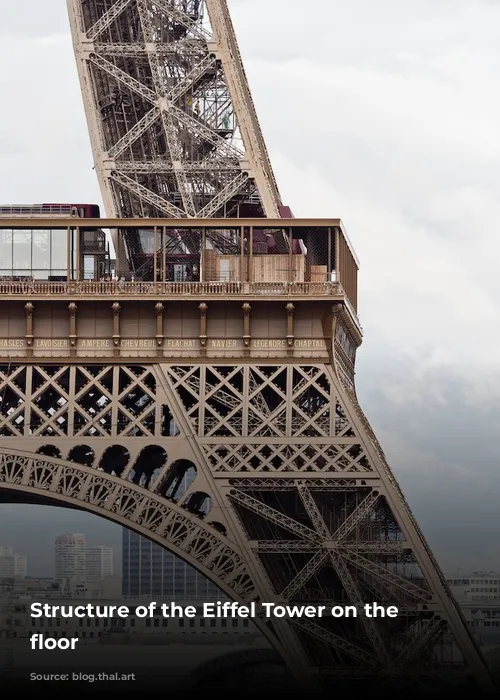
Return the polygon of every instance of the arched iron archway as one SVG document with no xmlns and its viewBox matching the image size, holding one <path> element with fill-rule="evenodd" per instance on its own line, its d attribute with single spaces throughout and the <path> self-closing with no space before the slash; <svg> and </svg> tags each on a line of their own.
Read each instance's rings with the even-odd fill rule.
<svg viewBox="0 0 500 700">
<path fill-rule="evenodd" d="M 183 560 L 209 579 L 232 599 L 243 603 L 256 596 L 255 588 L 244 561 L 229 538 L 194 514 L 173 502 L 146 489 L 116 476 L 97 471 L 92 467 L 40 454 L 0 447 L 0 502 L 3 494 L 9 493 L 17 496 L 16 502 L 29 501 L 48 505 L 68 507 L 92 513 L 132 530 L 158 544 Z M 273 634 L 258 620 L 253 621 L 274 648 L 275 658 L 280 658 L 280 646 Z"/>
<path fill-rule="evenodd" d="M 257 589 L 244 560 L 233 541 L 217 527 L 218 523 L 207 523 L 201 514 L 193 513 L 175 502 L 121 477 L 106 473 L 85 465 L 36 453 L 9 448 L 0 446 L 0 503 L 4 494 L 11 493 L 17 503 L 27 502 L 72 508 L 92 513 L 125 527 L 147 538 L 180 558 L 210 580 L 231 599 L 244 604 L 259 598 Z M 262 619 L 256 618 L 253 622 L 284 662 L 292 669 L 287 653 L 273 631 Z"/>
<path fill-rule="evenodd" d="M 80 464 L 37 454 L 10 449 L 0 448 L 0 491 L 20 492 L 53 505 L 61 505 L 91 512 L 137 532 L 172 552 L 212 581 L 232 599 L 243 601 L 252 597 L 254 585 L 244 562 L 232 541 L 218 530 L 175 503 L 131 482 Z"/>
</svg>

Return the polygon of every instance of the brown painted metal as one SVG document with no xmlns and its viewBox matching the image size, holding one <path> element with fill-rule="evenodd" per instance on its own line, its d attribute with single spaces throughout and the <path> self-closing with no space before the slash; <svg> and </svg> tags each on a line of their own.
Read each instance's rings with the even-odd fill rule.
<svg viewBox="0 0 500 700">
<path fill-rule="evenodd" d="M 355 350 L 360 341 L 343 299 L 275 297 L 271 300 L 206 297 L 202 301 L 156 297 L 143 301 L 108 296 L 106 302 L 83 298 L 4 301 L 0 294 L 0 396 L 0 490 L 5 500 L 17 493 L 49 503 L 77 506 L 125 525 L 161 544 L 209 577 L 226 593 L 239 601 L 259 600 L 278 603 L 361 604 L 372 601 L 401 608 L 395 626 L 364 618 L 340 633 L 329 619 L 258 622 L 261 629 L 302 683 L 335 677 L 375 678 L 392 667 L 404 675 L 423 673 L 430 654 L 439 669 L 439 653 L 453 654 L 481 683 L 489 682 L 484 663 L 357 401 L 354 385 Z M 185 495 L 175 494 L 179 476 L 187 467 L 196 470 L 197 477 Z"/>
</svg>

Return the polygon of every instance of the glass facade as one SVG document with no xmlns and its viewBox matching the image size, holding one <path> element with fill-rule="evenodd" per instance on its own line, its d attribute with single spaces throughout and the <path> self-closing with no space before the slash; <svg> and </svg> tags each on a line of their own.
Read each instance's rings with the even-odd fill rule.
<svg viewBox="0 0 500 700">
<path fill-rule="evenodd" d="M 67 278 L 68 239 L 66 229 L 0 229 L 0 277 L 14 277 L 38 279 L 42 280 L 52 278 Z"/>
<path fill-rule="evenodd" d="M 146 596 L 163 596 L 180 600 L 225 598 L 225 596 L 212 582 L 182 560 L 160 546 L 137 534 L 123 527 L 122 534 L 122 593 L 125 597 Z M 192 482 L 196 475 L 190 469 L 183 479 L 179 495 L 183 493 Z"/>
<path fill-rule="evenodd" d="M 215 585 L 200 573 L 177 557 L 160 546 L 123 527 L 122 536 L 122 593 L 125 597 L 146 596 L 169 597 L 173 599 L 184 600 L 226 598 Z"/>
</svg>

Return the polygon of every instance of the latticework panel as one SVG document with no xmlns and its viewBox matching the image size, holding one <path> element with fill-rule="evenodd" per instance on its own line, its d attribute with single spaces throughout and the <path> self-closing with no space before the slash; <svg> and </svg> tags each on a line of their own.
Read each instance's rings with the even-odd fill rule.
<svg viewBox="0 0 500 700">
<path fill-rule="evenodd" d="M 223 365 L 202 367 L 182 366 L 170 367 L 167 371 L 191 422 L 193 428 L 200 437 L 226 438 L 237 437 L 269 439 L 291 437 L 303 439 L 332 437 L 341 438 L 354 438 L 355 434 L 324 367 L 318 366 Z"/>
<path fill-rule="evenodd" d="M 325 444 L 301 441 L 295 444 L 288 441 L 277 445 L 272 443 L 260 444 L 215 444 L 203 445 L 209 463 L 214 472 L 293 472 L 297 473 L 322 472 L 368 472 L 372 471 L 365 453 L 359 445 L 346 444 Z"/>
<path fill-rule="evenodd" d="M 157 400 L 156 380 L 151 371 L 143 367 L 131 366 L 112 367 L 104 365 L 68 366 L 49 365 L 43 366 L 19 366 L 5 365 L 0 367 L 0 435 L 4 437 L 102 437 L 117 436 L 152 437 L 156 435 L 169 435 L 167 422 L 168 408 Z"/>
<path fill-rule="evenodd" d="M 0 413 L 1 429 L 0 490 L 26 493 L 99 512 L 159 542 L 210 577 L 224 591 L 242 600 L 351 605 L 362 611 L 366 601 L 399 608 L 397 618 L 296 619 L 273 624 L 260 621 L 261 628 L 294 671 L 327 678 L 379 679 L 388 673 L 402 677 L 436 676 L 444 669 L 473 672 L 480 681 L 487 677 L 481 657 L 350 387 L 344 388 L 329 366 L 317 364 L 260 364 L 174 365 L 162 364 L 154 366 L 0 366 Z M 182 488 L 190 472 L 189 488 Z"/>
<path fill-rule="evenodd" d="M 82 89 L 96 165 L 108 215 L 181 218 L 186 217 L 206 218 L 239 215 L 241 207 L 246 207 L 246 214 L 279 216 L 280 199 L 241 61 L 234 32 L 225 0 L 69 0 L 68 4 Z"/>
</svg>

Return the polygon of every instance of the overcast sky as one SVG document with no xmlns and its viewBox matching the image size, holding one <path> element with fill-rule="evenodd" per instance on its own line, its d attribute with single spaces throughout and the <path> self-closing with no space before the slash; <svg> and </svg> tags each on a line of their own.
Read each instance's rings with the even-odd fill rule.
<svg viewBox="0 0 500 700">
<path fill-rule="evenodd" d="M 500 473 L 498 444 L 500 413 L 500 89 L 500 2 L 493 0 L 338 0 L 229 0 L 253 93 L 284 200 L 297 216 L 342 217 L 360 258 L 360 314 L 366 337 L 358 356 L 358 389 L 360 398 L 423 529 L 444 569 L 500 569 Z M 0 198 L 3 202 L 100 201 L 70 40 L 65 0 L 18 0 L 3 7 L 0 28 Z M 119 545 L 119 529 L 93 517 L 47 508 L 0 506 L 0 543 L 12 543 L 30 555 L 32 573 L 51 572 L 53 537 L 66 529 L 85 531 L 92 542 Z M 38 527 L 21 527 L 28 520 Z"/>
</svg>

